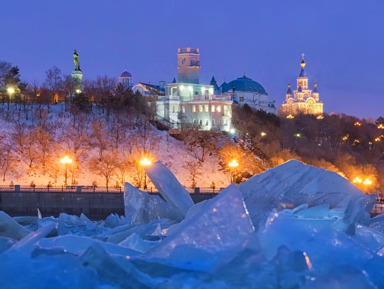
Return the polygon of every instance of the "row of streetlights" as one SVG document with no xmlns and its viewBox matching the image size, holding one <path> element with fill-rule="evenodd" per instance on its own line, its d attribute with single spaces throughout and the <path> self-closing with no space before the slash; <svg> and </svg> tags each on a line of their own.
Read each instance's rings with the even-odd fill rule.
<svg viewBox="0 0 384 289">
<path fill-rule="evenodd" d="M 67 185 L 68 175 L 68 165 L 69 165 L 74 161 L 67 155 L 64 156 L 64 157 L 60 159 L 60 162 L 65 165 L 65 185 Z M 147 159 L 149 158 L 144 158 L 139 161 L 139 164 L 144 167 L 152 164 L 151 160 Z M 147 185 L 146 174 L 145 172 L 144 179 L 144 189 L 147 189 Z"/>
</svg>

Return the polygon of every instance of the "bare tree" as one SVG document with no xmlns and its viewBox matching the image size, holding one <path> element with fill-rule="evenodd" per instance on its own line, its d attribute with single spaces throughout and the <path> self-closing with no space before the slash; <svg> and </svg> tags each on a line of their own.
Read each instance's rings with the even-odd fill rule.
<svg viewBox="0 0 384 289">
<path fill-rule="evenodd" d="M 90 168 L 90 169 L 97 174 L 103 176 L 105 179 L 106 188 L 107 186 L 108 188 L 111 177 L 115 174 L 116 170 L 116 153 L 112 152 L 107 152 L 100 158 L 93 157 L 89 162 Z"/>
</svg>

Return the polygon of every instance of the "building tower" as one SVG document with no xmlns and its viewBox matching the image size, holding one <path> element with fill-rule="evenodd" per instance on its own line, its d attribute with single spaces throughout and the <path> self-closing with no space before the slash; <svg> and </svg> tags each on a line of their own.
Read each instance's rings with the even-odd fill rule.
<svg viewBox="0 0 384 289">
<path fill-rule="evenodd" d="M 178 83 L 190 83 L 199 84 L 199 79 L 200 61 L 199 56 L 200 58 L 199 49 L 197 48 L 191 48 L 189 47 L 185 48 L 178 48 Z"/>
<path fill-rule="evenodd" d="M 317 89 L 317 85 L 315 82 L 313 90 L 308 89 L 308 77 L 306 76 L 305 69 L 306 63 L 304 60 L 304 54 L 302 54 L 302 60 L 300 64 L 301 68 L 300 74 L 297 78 L 297 89 L 292 92 L 290 84 L 288 85 L 288 89 L 286 95 L 286 101 L 282 104 L 281 111 L 282 113 L 288 115 L 286 116 L 292 117 L 296 114 L 300 113 L 307 114 L 319 115 L 323 113 L 323 103 L 319 99 L 319 94 Z"/>
<path fill-rule="evenodd" d="M 119 77 L 119 81 L 123 86 L 126 89 L 132 87 L 132 74 L 125 70 L 125 71 L 121 73 Z"/>
</svg>

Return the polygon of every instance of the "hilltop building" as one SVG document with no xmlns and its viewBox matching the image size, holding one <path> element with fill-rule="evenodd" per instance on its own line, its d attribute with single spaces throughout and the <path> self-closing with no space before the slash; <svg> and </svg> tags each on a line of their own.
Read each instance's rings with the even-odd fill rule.
<svg viewBox="0 0 384 289">
<path fill-rule="evenodd" d="M 306 64 L 304 60 L 304 55 L 303 53 L 301 64 L 300 62 L 301 68 L 300 74 L 297 80 L 297 89 L 292 92 L 290 83 L 288 85 L 288 89 L 286 95 L 286 101 L 282 104 L 281 111 L 284 114 L 288 116 L 293 116 L 299 113 L 318 115 L 323 114 L 323 103 L 319 99 L 319 94 L 317 90 L 317 85 L 315 82 L 313 90 L 308 89 L 308 77 L 306 76 L 305 69 Z"/>
<path fill-rule="evenodd" d="M 134 87 L 133 86 L 132 78 L 132 74 L 126 70 L 122 72 L 119 77 L 119 83 L 121 83 L 124 87 L 125 89 L 130 88 Z"/>
<path fill-rule="evenodd" d="M 132 88 L 133 92 L 138 92 L 142 94 L 143 95 L 155 95 L 159 96 L 160 95 L 164 95 L 165 91 L 165 81 L 160 81 L 158 85 L 147 83 L 139 82 L 139 84 L 133 86 Z"/>
<path fill-rule="evenodd" d="M 268 94 L 262 85 L 248 77 L 244 73 L 244 76 L 232 81 L 228 83 L 224 82 L 221 86 L 222 93 L 226 93 L 230 94 L 234 104 L 244 105 L 245 104 L 249 105 L 252 109 L 257 110 L 262 110 L 268 113 L 276 113 L 276 108 L 275 101 L 271 101 Z"/>
<path fill-rule="evenodd" d="M 171 83 L 165 86 L 165 91 L 164 95 L 159 95 L 156 103 L 157 119 L 170 127 L 175 129 L 184 128 L 196 127 L 201 130 L 212 130 L 229 131 L 231 127 L 232 109 L 231 110 L 232 101 L 230 95 L 226 94 L 214 94 L 219 91 L 216 82 L 213 77 L 211 84 L 199 84 L 200 57 L 199 48 L 178 48 L 178 81 L 175 80 Z"/>
</svg>

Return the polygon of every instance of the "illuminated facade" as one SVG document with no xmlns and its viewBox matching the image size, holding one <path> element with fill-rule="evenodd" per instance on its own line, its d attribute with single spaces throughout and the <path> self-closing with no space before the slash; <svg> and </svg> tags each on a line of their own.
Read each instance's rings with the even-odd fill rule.
<svg viewBox="0 0 384 289">
<path fill-rule="evenodd" d="M 301 64 L 301 71 L 299 76 L 297 79 L 297 89 L 292 92 L 290 83 L 288 85 L 288 89 L 286 95 L 286 101 L 282 104 L 281 111 L 284 114 L 292 116 L 299 113 L 319 115 L 323 113 L 323 103 L 319 99 L 319 94 L 317 90 L 317 85 L 315 82 L 313 90 L 308 89 L 308 76 L 307 78 L 304 69 L 306 65 L 303 54 Z"/>
<path fill-rule="evenodd" d="M 207 85 L 199 84 L 200 56 L 198 48 L 188 48 L 178 48 L 178 82 L 175 81 L 165 86 L 165 96 L 158 96 L 158 100 L 156 104 L 157 116 L 158 120 L 166 124 L 172 128 L 183 128 L 196 127 L 202 130 L 212 130 L 229 131 L 231 127 L 232 110 L 231 107 L 232 103 L 230 95 L 216 95 L 214 85 Z"/>
</svg>

